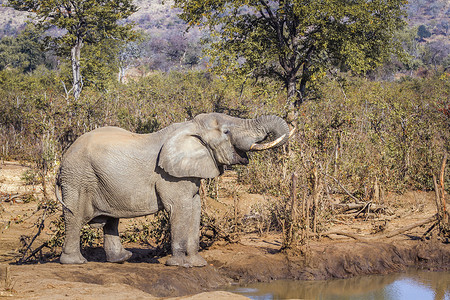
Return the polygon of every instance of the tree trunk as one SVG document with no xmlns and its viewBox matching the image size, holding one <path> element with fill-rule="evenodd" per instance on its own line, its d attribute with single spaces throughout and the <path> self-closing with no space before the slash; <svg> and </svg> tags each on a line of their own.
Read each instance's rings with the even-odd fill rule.
<svg viewBox="0 0 450 300">
<path fill-rule="evenodd" d="M 121 83 L 123 83 L 124 78 L 126 69 L 125 68 L 124 66 L 119 66 L 118 78 L 118 82 Z"/>
<path fill-rule="evenodd" d="M 304 97 L 306 93 L 306 84 L 309 80 L 309 64 L 307 60 L 306 60 L 303 65 L 302 76 L 300 81 L 299 92 L 299 106 L 303 101 Z M 310 55 L 311 54 L 308 54 L 308 60 Z"/>
<path fill-rule="evenodd" d="M 296 84 L 297 86 L 297 78 L 294 73 L 290 75 L 289 74 L 287 80 L 286 78 L 287 98 L 287 116 L 286 120 L 289 124 L 293 124 L 298 118 L 298 108 L 301 102 L 298 97 L 297 89 Z"/>
<path fill-rule="evenodd" d="M 77 40 L 74 46 L 72 47 L 71 52 L 71 59 L 73 75 L 73 92 L 75 100 L 77 100 L 80 96 L 83 85 L 83 84 L 80 67 L 80 57 L 81 49 L 83 46 L 83 42 L 81 38 L 77 38 Z"/>
<path fill-rule="evenodd" d="M 306 93 L 306 85 L 307 83 L 310 79 L 310 72 L 309 68 L 311 63 L 311 57 L 314 51 L 315 51 L 315 47 L 311 46 L 308 50 L 303 61 L 302 68 L 302 73 L 299 87 L 298 96 L 297 106 L 295 107 L 299 107 L 302 102 L 304 101 Z"/>
</svg>

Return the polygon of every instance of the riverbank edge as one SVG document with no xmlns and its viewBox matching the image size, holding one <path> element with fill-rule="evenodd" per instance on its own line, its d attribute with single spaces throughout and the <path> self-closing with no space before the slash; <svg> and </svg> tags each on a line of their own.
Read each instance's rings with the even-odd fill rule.
<svg viewBox="0 0 450 300">
<path fill-rule="evenodd" d="M 246 284 L 258 282 L 270 282 L 274 280 L 316 280 L 343 279 L 363 275 L 378 275 L 405 271 L 409 268 L 423 269 L 433 271 L 450 271 L 450 245 L 437 240 L 422 241 L 418 240 L 404 240 L 402 241 L 379 241 L 367 242 L 345 241 L 327 243 L 315 242 L 311 243 L 303 254 L 281 253 L 266 253 L 260 249 L 240 249 L 235 255 L 234 262 L 230 263 L 225 261 L 211 259 L 210 254 L 208 257 L 212 264 L 220 275 L 228 279 L 231 284 Z M 229 247 L 230 251 L 234 247 Z"/>
</svg>

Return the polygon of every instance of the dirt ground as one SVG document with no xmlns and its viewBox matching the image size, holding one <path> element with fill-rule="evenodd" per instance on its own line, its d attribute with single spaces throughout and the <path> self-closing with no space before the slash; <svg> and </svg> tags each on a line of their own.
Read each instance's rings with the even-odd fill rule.
<svg viewBox="0 0 450 300">
<path fill-rule="evenodd" d="M 185 268 L 164 266 L 167 257 L 157 257 L 152 247 L 133 243 L 125 244 L 125 248 L 133 252 L 133 258 L 122 264 L 107 263 L 100 247 L 85 249 L 84 253 L 89 262 L 83 265 L 60 265 L 56 259 L 43 263 L 17 265 L 16 261 L 20 256 L 19 250 L 21 246 L 20 237 L 24 235 L 33 235 L 37 229 L 35 224 L 39 215 L 35 213 L 39 201 L 34 200 L 29 202 L 21 198 L 0 202 L 0 297 L 10 297 L 22 299 L 157 299 L 162 297 L 172 299 L 247 299 L 242 296 L 225 292 L 226 287 L 233 284 L 271 281 L 277 279 L 293 279 L 312 280 L 334 278 L 345 278 L 366 274 L 381 274 L 404 270 L 411 267 L 439 270 L 450 270 L 450 248 L 447 240 L 432 236 L 424 240 L 420 238 L 430 225 L 420 226 L 391 238 L 378 237 L 372 233 L 382 227 L 387 233 L 421 221 L 435 214 L 434 194 L 416 191 L 398 195 L 386 195 L 393 213 L 376 219 L 338 218 L 328 227 L 334 231 L 355 234 L 363 238 L 356 240 L 347 236 L 333 234 L 313 240 L 303 247 L 303 255 L 280 253 L 281 235 L 272 233 L 253 233 L 242 235 L 235 243 L 217 242 L 200 253 L 210 264 L 202 268 Z M 42 194 L 40 186 L 25 185 L 23 177 L 27 168 L 15 162 L 4 162 L 0 167 L 0 195 L 31 193 L 38 196 Z M 248 211 L 253 204 L 266 200 L 264 196 L 247 194 L 245 190 L 239 192 L 239 204 L 242 211 Z M 218 203 L 207 203 L 208 207 L 218 209 L 234 199 L 220 199 Z M 36 242 L 36 246 L 49 237 L 50 229 L 45 227 L 43 232 Z M 121 229 L 125 228 L 137 220 L 121 220 Z M 223 177 L 222 185 L 233 179 Z"/>
</svg>

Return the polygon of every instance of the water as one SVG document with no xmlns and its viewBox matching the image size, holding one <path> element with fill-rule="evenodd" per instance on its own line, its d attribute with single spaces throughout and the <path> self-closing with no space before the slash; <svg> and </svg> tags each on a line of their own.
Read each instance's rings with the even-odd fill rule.
<svg viewBox="0 0 450 300">
<path fill-rule="evenodd" d="M 261 283 L 248 285 L 244 287 L 237 287 L 229 291 L 240 294 L 255 300 L 292 299 L 352 300 L 450 300 L 450 272 L 435 272 L 419 271 L 415 270 L 399 274 L 362 276 L 349 279 L 345 279 L 321 281 L 297 281 L 281 280 L 268 283 Z"/>
</svg>

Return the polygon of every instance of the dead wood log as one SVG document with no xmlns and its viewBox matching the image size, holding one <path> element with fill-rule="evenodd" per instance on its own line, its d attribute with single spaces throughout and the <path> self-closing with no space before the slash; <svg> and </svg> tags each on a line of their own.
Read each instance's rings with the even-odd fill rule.
<svg viewBox="0 0 450 300">
<path fill-rule="evenodd" d="M 334 210 L 335 209 L 339 209 L 344 212 L 356 210 L 357 212 L 361 212 L 368 208 L 366 207 L 370 204 L 370 210 L 374 212 L 378 212 L 387 211 L 388 209 L 386 206 L 375 204 L 371 202 L 359 202 L 357 203 L 344 203 L 332 204 Z"/>
<path fill-rule="evenodd" d="M 339 235 L 346 236 L 361 242 L 367 242 L 368 240 L 368 239 L 362 236 L 346 232 L 338 231 L 330 231 L 322 234 L 322 236 L 326 236 L 330 237 L 330 235 Z"/>
<path fill-rule="evenodd" d="M 327 236 L 331 238 L 330 235 L 340 235 L 349 237 L 360 242 L 367 242 L 373 239 L 386 237 L 384 238 L 390 238 L 408 231 L 415 228 L 432 222 L 437 220 L 438 216 L 439 215 L 435 214 L 430 217 L 426 219 L 421 221 L 402 228 L 400 228 L 389 233 L 382 235 L 364 236 L 346 232 L 340 231 L 330 231 L 320 234 L 323 236 Z"/>
<path fill-rule="evenodd" d="M 437 220 L 438 216 L 438 214 L 435 214 L 430 217 L 426 219 L 416 223 L 400 228 L 389 233 L 385 235 L 386 238 L 390 238 L 408 231 L 415 228 L 429 223 Z"/>
</svg>

